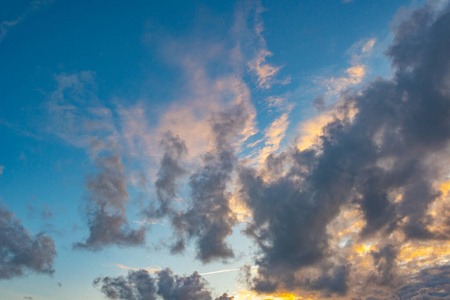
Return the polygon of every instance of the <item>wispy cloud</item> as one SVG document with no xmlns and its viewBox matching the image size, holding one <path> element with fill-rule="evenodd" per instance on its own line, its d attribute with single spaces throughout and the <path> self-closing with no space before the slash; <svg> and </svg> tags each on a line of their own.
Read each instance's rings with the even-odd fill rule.
<svg viewBox="0 0 450 300">
<path fill-rule="evenodd" d="M 35 12 L 45 5 L 50 4 L 54 2 L 54 0 L 35 0 L 30 3 L 23 14 L 22 14 L 15 19 L 7 21 L 2 21 L 0 24 L 0 42 L 3 40 L 9 31 L 20 23 L 24 21 L 29 15 Z"/>
<path fill-rule="evenodd" d="M 162 270 L 162 268 L 157 266 L 152 267 L 148 267 L 140 268 L 127 266 L 120 264 L 113 265 L 123 270 L 130 270 L 132 271 L 145 270 L 149 273 L 154 274 L 157 272 Z"/>
<path fill-rule="evenodd" d="M 261 166 L 269 154 L 275 153 L 280 148 L 280 144 L 284 137 L 287 129 L 289 125 L 289 113 L 283 113 L 280 117 L 276 119 L 265 129 L 264 142 L 265 145 L 260 152 L 258 156 L 257 161 Z"/>
<path fill-rule="evenodd" d="M 361 83 L 364 77 L 367 73 L 367 66 L 364 61 L 371 53 L 376 41 L 375 39 L 370 39 L 368 40 L 363 40 L 354 44 L 349 50 L 348 53 L 351 57 L 350 64 L 351 62 L 351 66 L 344 71 L 345 75 L 338 77 L 332 77 L 328 79 L 323 80 L 322 83 L 325 87 L 328 95 L 336 95 L 342 91 L 350 87 Z"/>
<path fill-rule="evenodd" d="M 267 61 L 273 54 L 268 49 L 266 41 L 263 34 L 264 30 L 264 27 L 261 15 L 265 10 L 262 6 L 261 1 L 253 2 L 254 7 L 251 11 L 254 25 L 252 33 L 256 36 L 254 37 L 255 48 L 254 57 L 248 62 L 248 66 L 256 77 L 259 89 L 269 89 L 274 83 L 286 84 L 290 83 L 290 78 L 286 78 L 282 80 L 275 79 L 281 68 L 280 66 L 274 66 Z"/>
</svg>

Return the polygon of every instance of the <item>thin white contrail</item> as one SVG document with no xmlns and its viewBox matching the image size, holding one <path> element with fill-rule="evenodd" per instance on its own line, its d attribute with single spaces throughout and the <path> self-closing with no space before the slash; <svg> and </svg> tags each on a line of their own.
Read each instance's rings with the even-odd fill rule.
<svg viewBox="0 0 450 300">
<path fill-rule="evenodd" d="M 242 269 L 240 268 L 237 268 L 233 269 L 228 269 L 215 271 L 203 273 L 198 274 L 202 276 L 208 275 L 211 275 L 216 274 L 230 272 L 239 271 Z M 252 266 L 251 269 L 255 269 L 256 267 L 257 266 Z"/>
</svg>

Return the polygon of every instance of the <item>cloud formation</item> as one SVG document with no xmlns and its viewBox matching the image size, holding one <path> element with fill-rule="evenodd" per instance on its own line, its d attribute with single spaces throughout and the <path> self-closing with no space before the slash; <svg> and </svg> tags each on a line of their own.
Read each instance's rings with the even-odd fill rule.
<svg viewBox="0 0 450 300">
<path fill-rule="evenodd" d="M 13 213 L 0 205 L 0 279 L 10 279 L 14 277 L 23 276 L 32 273 L 53 274 L 54 270 L 53 266 L 54 260 L 57 255 L 55 248 L 55 242 L 50 236 L 40 233 L 34 236 L 29 233 L 27 229 L 23 227 L 20 220 Z"/>
<path fill-rule="evenodd" d="M 278 83 L 287 84 L 291 81 L 288 77 L 282 81 L 274 79 L 282 67 L 271 65 L 267 60 L 272 54 L 267 47 L 266 41 L 263 35 L 264 28 L 261 13 L 265 11 L 260 1 L 248 1 L 246 4 L 247 14 L 251 16 L 249 20 L 253 27 L 248 37 L 254 44 L 252 48 L 254 51 L 252 59 L 247 63 L 250 70 L 255 76 L 259 88 L 264 89 L 269 89 L 273 84 Z"/>
<path fill-rule="evenodd" d="M 61 139 L 71 145 L 87 149 L 92 146 L 92 139 L 98 139 L 104 141 L 104 143 L 110 143 L 117 135 L 117 131 L 114 125 L 113 118 L 113 113 L 109 108 L 105 107 L 97 97 L 95 92 L 96 90 L 95 73 L 88 71 L 83 71 L 72 74 L 64 73 L 56 75 L 57 87 L 49 96 L 45 106 L 46 111 L 43 122 L 47 126 L 43 126 L 47 132 Z"/>
<path fill-rule="evenodd" d="M 208 289 L 207 282 L 196 272 L 188 276 L 180 276 L 175 274 L 169 269 L 165 269 L 157 272 L 155 278 L 150 275 L 146 270 L 130 271 L 126 277 L 122 276 L 116 277 L 99 277 L 94 280 L 94 286 L 101 286 L 101 291 L 110 299 L 133 300 L 151 300 L 155 299 L 172 300 L 213 300 L 210 289 Z M 230 300 L 235 299 L 226 294 L 214 299 L 219 300 Z"/>
<path fill-rule="evenodd" d="M 209 262 L 214 259 L 223 258 L 230 258 L 234 256 L 232 249 L 225 241 L 226 237 L 232 233 L 232 228 L 236 222 L 236 218 L 230 207 L 231 193 L 226 189 L 237 162 L 237 158 L 232 143 L 241 133 L 249 116 L 245 106 L 237 104 L 227 110 L 212 116 L 211 121 L 212 132 L 214 133 L 214 149 L 203 156 L 200 168 L 190 176 L 189 184 L 191 189 L 191 201 L 187 210 L 176 215 L 173 219 L 172 224 L 180 238 L 174 248 L 175 252 L 184 249 L 184 237 L 186 236 L 190 239 L 195 238 L 197 246 L 197 258 L 204 262 Z"/>
<path fill-rule="evenodd" d="M 323 296 L 348 294 L 351 285 L 353 293 L 365 290 L 364 294 L 369 295 L 381 287 L 389 296 L 395 294 L 396 273 L 403 281 L 410 277 L 397 266 L 398 251 L 410 242 L 414 245 L 422 241 L 433 243 L 448 242 L 450 229 L 448 222 L 442 224 L 446 230 L 436 230 L 432 225 L 435 218 L 428 210 L 441 197 L 439 187 L 449 172 L 447 165 L 440 162 L 447 161 L 450 137 L 450 95 L 447 81 L 450 74 L 450 33 L 450 9 L 447 5 L 443 10 L 437 11 L 431 2 L 423 7 L 413 12 L 394 29 L 394 41 L 387 53 L 392 62 L 395 74 L 392 80 L 377 78 L 362 89 L 343 93 L 334 108 L 334 117 L 328 118 L 321 128 L 317 147 L 292 148 L 277 156 L 269 155 L 262 171 L 242 166 L 239 170 L 242 196 L 253 215 L 245 232 L 257 242 L 261 252 L 256 261 L 258 272 L 252 285 L 256 291 L 271 293 L 277 291 L 319 291 Z M 364 273 L 345 253 L 349 252 L 353 244 L 371 241 L 375 250 L 367 252 L 375 269 L 376 287 L 353 279 Z M 330 225 L 349 205 L 361 217 L 360 224 L 352 238 L 338 240 L 335 246 Z"/>
<path fill-rule="evenodd" d="M 160 218 L 167 215 L 173 215 L 174 209 L 172 203 L 176 197 L 176 180 L 188 172 L 180 165 L 180 161 L 187 153 L 187 148 L 184 141 L 179 138 L 179 136 L 175 136 L 169 131 L 163 135 L 160 143 L 164 150 L 164 154 L 160 162 L 160 167 L 157 175 L 158 177 L 155 183 L 157 198 L 159 205 L 157 209 L 149 212 L 149 217 Z"/>
<path fill-rule="evenodd" d="M 105 156 L 96 156 L 95 159 L 96 164 L 100 171 L 98 174 L 88 176 L 86 184 L 86 198 L 84 210 L 87 219 L 89 230 L 89 235 L 85 241 L 76 243 L 74 248 L 81 248 L 91 250 L 100 250 L 109 245 L 130 246 L 142 245 L 145 241 L 145 228 L 133 229 L 129 227 L 126 211 L 126 206 L 128 202 L 127 183 L 127 178 L 124 173 L 124 167 L 121 159 L 116 153 Z"/>
<path fill-rule="evenodd" d="M 171 252 L 184 251 L 186 241 L 193 240 L 198 259 L 205 263 L 235 257 L 232 247 L 226 240 L 239 220 L 233 206 L 240 201 L 249 219 L 245 233 L 257 243 L 258 250 L 255 262 L 259 271 L 249 282 L 256 293 L 324 297 L 384 298 L 396 295 L 400 297 L 445 297 L 448 262 L 441 259 L 449 253 L 450 238 L 448 173 L 450 130 L 450 54 L 450 8 L 438 10 L 430 3 L 404 18 L 394 29 L 394 42 L 387 52 L 395 72 L 392 79 L 377 78 L 360 89 L 346 90 L 362 82 L 367 70 L 361 60 L 374 48 L 374 38 L 357 44 L 346 76 L 333 78 L 324 82 L 330 94 L 339 95 L 337 102 L 327 107 L 325 96 L 318 96 L 313 102 L 320 115 L 302 124 L 298 144 L 278 154 L 280 144 L 292 119 L 282 97 L 267 98 L 270 107 L 285 107 L 281 115 L 268 125 L 263 137 L 249 147 L 265 141 L 257 166 L 239 160 L 238 152 L 248 137 L 256 133 L 254 108 L 250 100 L 250 90 L 242 78 L 242 66 L 233 66 L 229 75 L 210 78 L 208 69 L 213 57 L 223 53 L 222 44 L 192 54 L 184 45 L 173 46 L 174 60 L 181 64 L 187 80 L 186 98 L 172 106 L 161 118 L 156 129 L 148 129 L 144 109 L 139 106 L 121 110 L 122 133 L 114 125 L 112 111 L 102 106 L 91 89 L 95 88 L 92 72 L 57 75 L 58 88 L 50 97 L 47 107 L 52 121 L 51 132 L 67 142 L 88 149 L 99 171 L 87 177 L 83 211 L 89 227 L 89 237 L 74 246 L 96 251 L 111 245 L 128 246 L 142 245 L 145 240 L 145 227 L 134 229 L 129 225 L 127 215 L 127 178 L 116 136 L 123 138 L 132 150 L 140 148 L 154 156 L 158 137 L 162 151 L 155 186 L 157 203 L 146 211 L 147 217 L 158 219 L 168 217 L 177 240 Z M 189 276 L 179 276 L 166 269 L 156 270 L 156 278 L 144 270 L 132 270 L 127 276 L 97 278 L 94 282 L 109 299 L 213 299 L 205 281 L 196 272 Z M 239 55 L 242 50 L 238 42 L 233 52 L 233 64 L 243 64 L 256 75 L 258 88 L 269 89 L 275 82 L 274 78 L 280 68 L 266 63 L 270 53 L 262 36 L 261 5 L 256 1 L 250 10 L 255 13 L 253 30 L 257 46 L 248 63 Z M 188 177 L 189 196 L 176 203 L 178 183 L 184 176 Z M 434 266 L 426 271 L 419 272 L 425 265 Z M 218 300 L 234 298 L 224 294 Z M 234 184 L 237 169 L 238 185 Z"/>
</svg>

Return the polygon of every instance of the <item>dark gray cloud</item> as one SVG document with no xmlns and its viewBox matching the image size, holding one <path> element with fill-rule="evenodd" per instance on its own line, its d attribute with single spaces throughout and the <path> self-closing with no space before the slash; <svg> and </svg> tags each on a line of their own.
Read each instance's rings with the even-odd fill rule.
<svg viewBox="0 0 450 300">
<path fill-rule="evenodd" d="M 157 273 L 158 279 L 158 288 L 157 293 L 165 300 L 210 300 L 212 299 L 210 291 L 207 288 L 207 282 L 196 272 L 189 276 L 180 276 L 176 275 L 169 269 L 165 269 Z"/>
<path fill-rule="evenodd" d="M 176 183 L 177 179 L 186 174 L 186 170 L 179 164 L 183 156 L 187 154 L 187 149 L 184 141 L 179 138 L 179 136 L 175 136 L 169 131 L 162 136 L 161 145 L 164 150 L 164 155 L 160 163 L 160 168 L 158 172 L 158 177 L 155 183 L 156 190 L 159 207 L 156 209 L 151 209 L 148 213 L 149 217 L 154 218 L 160 218 L 167 215 L 173 215 L 175 209 L 172 207 L 173 201 L 176 197 L 177 188 Z"/>
<path fill-rule="evenodd" d="M 235 152 L 231 143 L 240 133 L 244 127 L 249 115 L 242 105 L 235 105 L 228 110 L 213 116 L 211 122 L 215 145 L 214 149 L 203 156 L 201 167 L 190 176 L 189 184 L 191 188 L 191 201 L 187 210 L 174 216 L 172 224 L 178 234 L 179 240 L 172 250 L 175 252 L 183 250 L 185 237 L 196 240 L 197 248 L 197 258 L 204 262 L 209 262 L 215 259 L 229 258 L 234 256 L 232 249 L 225 241 L 226 237 L 232 233 L 232 228 L 236 222 L 236 218 L 230 208 L 230 194 L 227 190 L 227 185 L 230 181 L 237 162 Z"/>
<path fill-rule="evenodd" d="M 319 268 L 331 254 L 327 226 L 339 213 L 344 204 L 356 204 L 364 216 L 365 224 L 360 238 L 364 240 L 377 234 L 387 234 L 395 230 L 403 231 L 407 241 L 449 239 L 448 235 L 430 231 L 431 218 L 425 214 L 428 208 L 440 195 L 433 184 L 444 177 L 446 167 L 438 164 L 439 159 L 447 157 L 450 138 L 450 43 L 450 11 L 449 6 L 438 12 L 432 4 L 428 4 L 413 12 L 394 29 L 394 42 L 387 52 L 396 73 L 391 80 L 378 78 L 366 85 L 362 90 L 344 92 L 335 108 L 336 114 L 340 116 L 326 126 L 322 135 L 320 151 L 290 149 L 280 155 L 267 157 L 265 177 L 252 168 L 240 167 L 239 172 L 242 196 L 254 216 L 245 232 L 256 241 L 260 249 L 257 261 L 259 277 L 254 280 L 254 289 L 261 292 L 271 292 L 284 289 L 294 290 L 300 287 L 322 291 L 325 295 L 346 293 L 346 266 L 335 267 L 333 273 L 324 273 L 317 278 L 308 281 L 296 279 L 295 274 L 309 265 Z M 386 284 L 394 275 L 396 254 L 393 248 L 386 247 L 372 254 L 377 270 L 377 280 L 380 285 Z M 394 201 L 393 196 L 400 191 L 403 197 Z M 441 232 L 450 232 L 449 227 Z"/>
<path fill-rule="evenodd" d="M 115 154 L 107 156 L 96 156 L 96 162 L 97 166 L 101 172 L 87 177 L 86 188 L 87 192 L 84 210 L 87 218 L 89 230 L 89 237 L 83 242 L 75 243 L 75 248 L 81 248 L 91 250 L 100 250 L 106 246 L 112 245 L 127 246 L 131 246 L 142 245 L 145 241 L 145 228 L 133 229 L 129 227 L 128 220 L 126 214 L 126 206 L 128 202 L 127 181 L 124 171 L 124 167 L 120 157 Z"/>
<path fill-rule="evenodd" d="M 31 272 L 49 274 L 54 274 L 53 266 L 54 260 L 57 254 L 54 241 L 52 238 L 42 233 L 32 236 L 23 226 L 18 218 L 13 215 L 15 214 L 4 207 L 0 205 L 0 279 L 9 279 L 14 277 L 26 275 Z"/>
<path fill-rule="evenodd" d="M 130 271 L 127 276 L 96 278 L 93 283 L 96 286 L 101 284 L 101 290 L 108 298 L 112 299 L 135 300 L 156 300 L 156 288 L 155 279 L 145 270 L 139 270 L 137 271 Z"/>
<path fill-rule="evenodd" d="M 396 265 L 397 250 L 395 249 L 393 245 L 387 245 L 382 248 L 378 251 L 370 251 L 374 261 L 375 271 L 376 275 L 372 277 L 369 277 L 369 281 L 374 281 L 378 284 L 383 286 L 390 285 L 394 285 L 396 281 L 394 272 Z"/>
<path fill-rule="evenodd" d="M 234 300 L 234 296 L 230 296 L 226 293 L 225 293 L 219 297 L 216 298 L 216 300 Z"/>
<path fill-rule="evenodd" d="M 407 299 L 419 300 L 432 299 L 450 299 L 450 265 L 434 268 L 429 268 L 421 271 L 419 275 L 415 277 L 414 283 L 408 284 L 402 287 L 397 291 L 396 295 L 400 300 Z"/>
<path fill-rule="evenodd" d="M 196 272 L 188 276 L 179 276 L 175 274 L 169 269 L 165 269 L 157 272 L 155 278 L 150 275 L 146 270 L 130 271 L 126 277 L 122 276 L 116 277 L 99 277 L 94 280 L 94 286 L 101 286 L 101 290 L 109 299 L 136 300 L 153 300 L 162 298 L 164 300 L 212 300 L 211 292 L 208 288 L 207 282 Z M 215 299 L 217 300 L 230 300 L 235 299 L 225 294 Z"/>
<path fill-rule="evenodd" d="M 313 101 L 313 105 L 317 110 L 321 112 L 322 111 L 325 109 L 325 99 L 323 95 L 318 95 Z"/>
<path fill-rule="evenodd" d="M 314 290 L 319 290 L 324 291 L 325 297 L 330 297 L 335 294 L 340 295 L 345 295 L 347 291 L 348 287 L 347 281 L 348 277 L 348 268 L 344 265 L 340 265 L 333 267 L 324 269 L 319 277 L 312 280 L 307 278 L 305 286 L 309 289 Z"/>
</svg>

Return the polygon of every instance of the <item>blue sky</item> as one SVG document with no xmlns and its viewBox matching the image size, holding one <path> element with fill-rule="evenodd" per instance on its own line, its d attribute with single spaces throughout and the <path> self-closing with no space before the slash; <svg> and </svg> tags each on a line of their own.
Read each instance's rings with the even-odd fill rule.
<svg viewBox="0 0 450 300">
<path fill-rule="evenodd" d="M 5 232 L 15 225 L 31 245 L 46 235 L 54 244 L 55 256 L 47 257 L 50 270 L 39 263 L 18 262 L 18 274 L 8 270 L 16 251 L 4 241 L 5 254 L 0 254 L 0 294 L 7 299 L 107 299 L 100 286 L 91 284 L 96 277 L 119 276 L 145 268 L 154 277 L 166 268 L 183 277 L 198 271 L 209 283 L 210 299 L 226 293 L 236 299 L 320 299 L 330 297 L 346 299 L 381 289 L 384 293 L 394 293 L 414 280 L 405 274 L 420 275 L 425 268 L 448 268 L 449 238 L 434 232 L 443 224 L 436 214 L 440 207 L 448 211 L 448 170 L 434 163 L 435 156 L 445 160 L 448 149 L 442 146 L 404 154 L 412 160 L 404 163 L 387 149 L 372 160 L 350 141 L 344 150 L 352 158 L 385 172 L 409 164 L 430 178 L 423 185 L 439 194 L 425 204 L 408 198 L 410 187 L 418 177 L 398 181 L 398 186 L 377 186 L 389 200 L 366 204 L 371 195 L 365 188 L 378 179 L 371 174 L 364 185 L 354 178 L 344 196 L 355 199 L 325 204 L 332 213 L 319 214 L 305 223 L 327 223 L 326 231 L 293 232 L 292 237 L 324 234 L 331 260 L 301 262 L 289 276 L 303 278 L 292 287 L 287 280 L 269 273 L 286 267 L 273 257 L 284 240 L 276 231 L 280 228 L 302 227 L 287 215 L 276 214 L 285 209 L 294 213 L 299 206 L 315 203 L 327 183 L 315 181 L 313 166 L 325 166 L 329 173 L 342 172 L 348 165 L 338 168 L 326 145 L 342 137 L 330 129 L 339 122 L 355 139 L 371 131 L 370 113 L 365 114 L 366 104 L 378 97 L 374 90 L 388 98 L 397 93 L 380 90 L 381 81 L 400 87 L 407 68 L 420 72 L 428 47 L 403 65 L 397 49 L 413 49 L 408 23 L 428 8 L 430 21 L 412 29 L 421 39 L 446 10 L 446 1 L 245 1 L 118 1 L 4 0 L 0 2 L 0 137 L 0 195 L 2 210 L 12 212 L 22 225 L 1 216 Z M 354 284 L 362 266 L 380 270 L 388 264 L 391 251 L 398 269 L 390 286 L 375 278 L 381 288 Z M 392 232 L 371 219 L 371 211 L 383 203 L 392 206 L 398 214 Z M 409 120 L 401 124 L 402 112 L 393 121 L 380 117 L 379 134 L 374 136 L 374 146 L 388 131 L 405 133 Z M 345 289 L 333 289 L 320 282 L 334 282 L 324 268 L 339 272 L 343 259 L 347 264 Z M 412 218 L 422 218 L 430 237 L 411 234 L 408 225 Z M 365 178 L 370 166 L 355 169 L 356 178 Z M 423 214 L 404 213 L 405 207 L 423 207 Z M 446 128 L 431 122 L 429 129 L 438 133 Z M 246 285 L 243 266 L 249 266 L 251 278 Z M 284 192 L 296 186 L 286 199 L 301 198 L 284 202 Z M 444 133 L 435 139 L 449 145 Z M 440 95 L 449 100 L 444 82 Z M 405 89 L 402 95 L 413 95 L 416 89 Z M 46 256 L 54 246 L 42 245 Z M 396 138 L 414 140 L 414 133 Z M 386 208 L 381 214 L 385 220 L 391 217 Z M 273 206 L 274 215 L 269 214 L 264 205 Z M 367 125 L 357 125 L 360 119 L 367 118 Z M 401 144 L 396 149 L 417 149 Z M 305 192 L 317 188 L 316 197 Z M 175 243 L 185 247 L 177 254 Z M 439 294 L 449 284 L 435 288 Z M 407 114 L 415 109 L 397 109 Z M 433 90 L 424 84 L 423 93 Z M 443 104 L 442 113 L 447 112 L 448 104 Z M 425 143 L 442 145 L 434 140 Z M 380 100 L 383 108 L 390 106 Z"/>
</svg>

